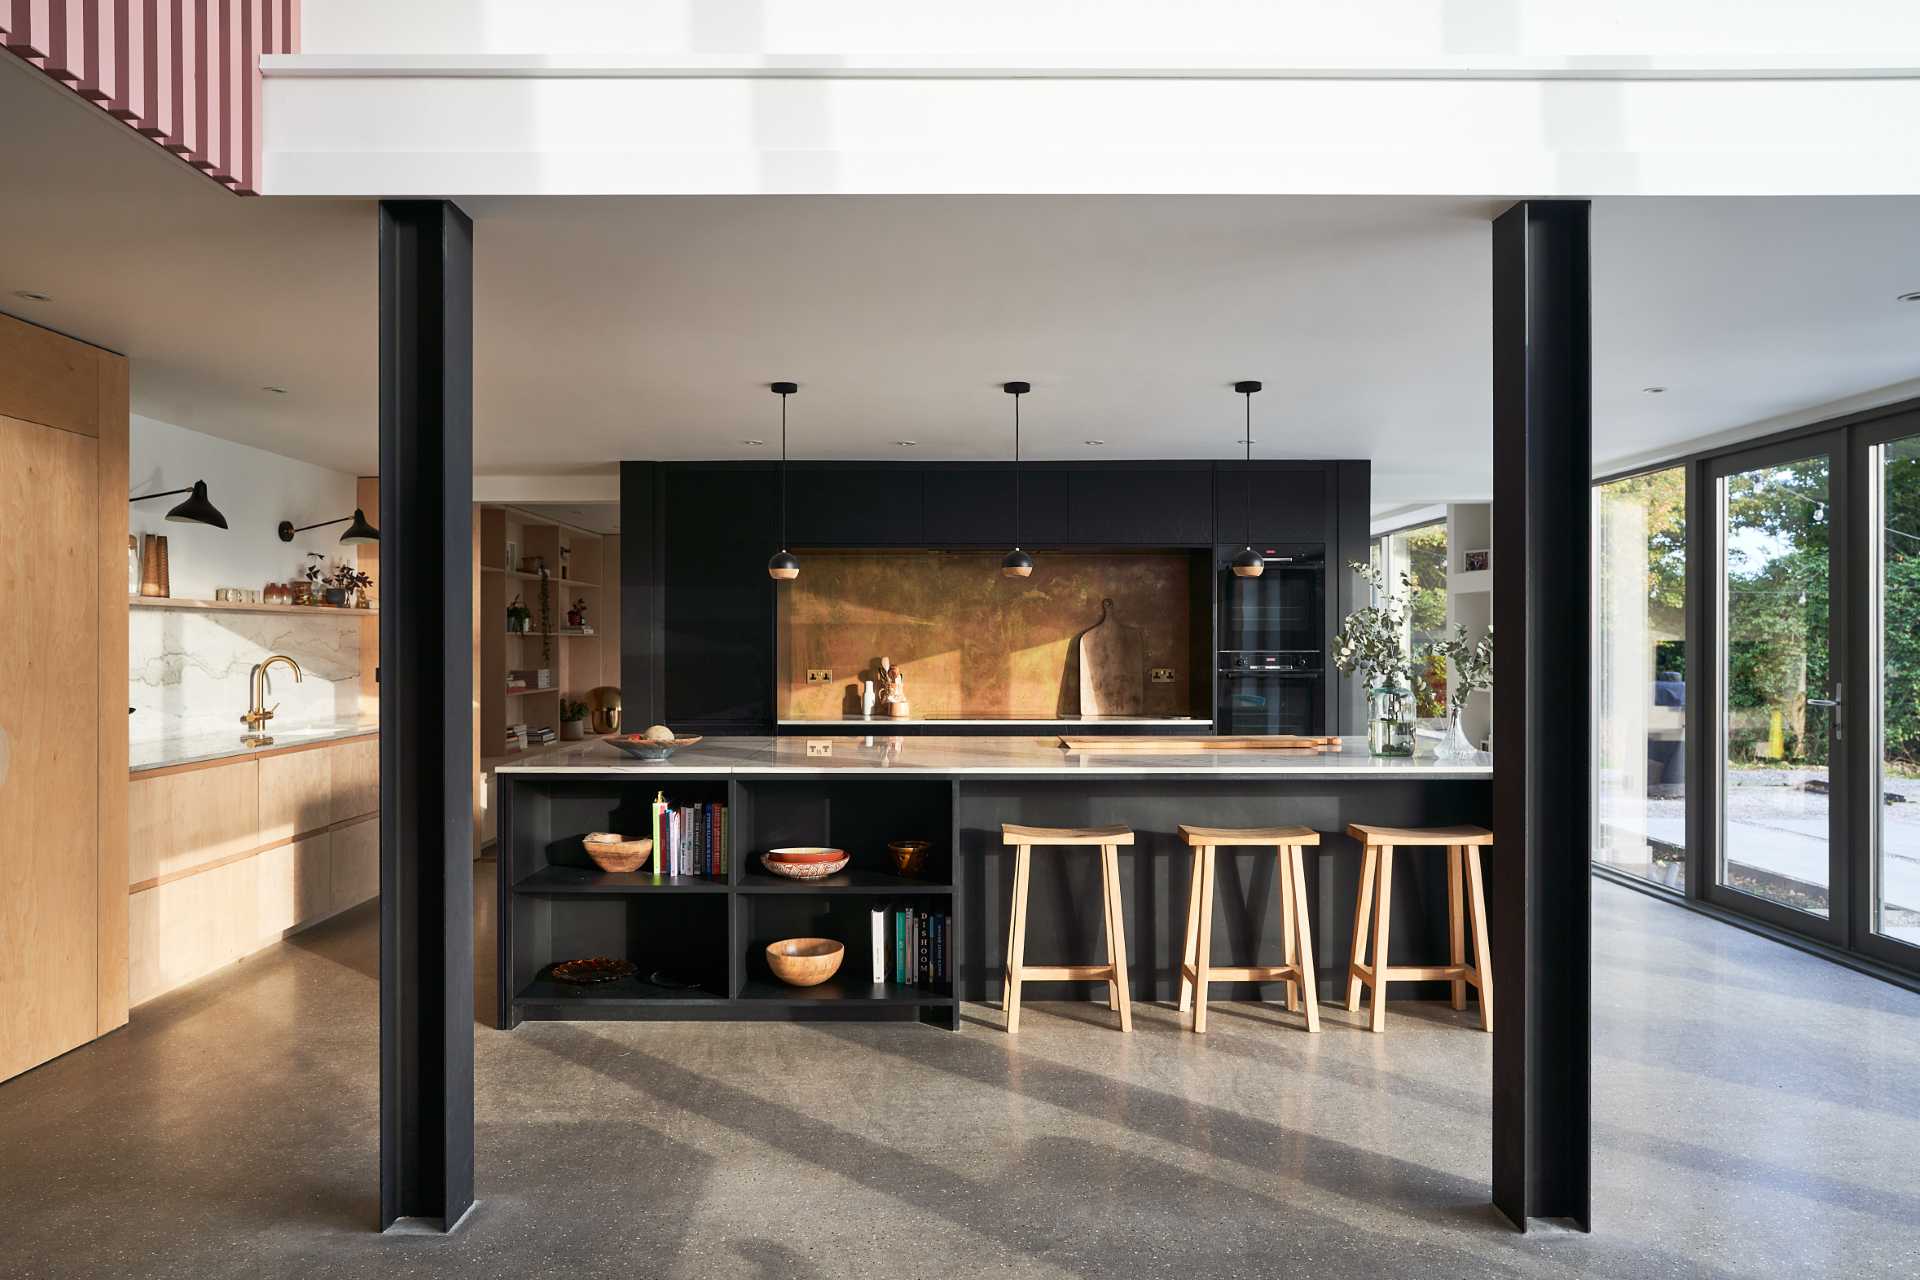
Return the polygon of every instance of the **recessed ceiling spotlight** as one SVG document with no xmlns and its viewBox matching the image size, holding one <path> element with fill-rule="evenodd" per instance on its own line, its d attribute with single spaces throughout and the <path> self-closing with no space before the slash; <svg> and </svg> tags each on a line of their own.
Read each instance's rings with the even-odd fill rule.
<svg viewBox="0 0 1920 1280">
<path fill-rule="evenodd" d="M 1667 390 L 1666 386 L 1654 385 L 1650 385 L 1642 388 L 1643 393 L 1653 395 L 1664 394 Z"/>
<path fill-rule="evenodd" d="M 14 296 L 23 300 L 31 302 L 45 302 L 51 300 L 49 295 L 29 290 L 15 290 Z"/>
<path fill-rule="evenodd" d="M 754 447 L 763 447 L 766 442 L 760 439 L 745 439 L 740 442 L 745 446 Z"/>
<path fill-rule="evenodd" d="M 279 395 L 283 395 L 287 394 L 287 389 L 283 387 L 272 385 L 264 385 L 261 389 L 267 392 Z"/>
<path fill-rule="evenodd" d="M 915 440 L 904 439 L 894 441 L 897 447 L 917 447 L 919 442 Z"/>
<path fill-rule="evenodd" d="M 1086 439 L 1083 443 L 1087 446 L 1104 446 L 1107 442 L 1103 439 Z"/>
</svg>

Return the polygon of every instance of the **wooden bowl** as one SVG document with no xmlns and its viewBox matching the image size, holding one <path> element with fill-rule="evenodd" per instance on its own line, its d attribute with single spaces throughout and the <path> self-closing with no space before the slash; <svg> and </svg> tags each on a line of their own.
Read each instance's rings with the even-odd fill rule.
<svg viewBox="0 0 1920 1280">
<path fill-rule="evenodd" d="M 889 842 L 887 849 L 899 875 L 910 877 L 918 876 L 923 869 L 930 843 L 924 840 L 898 840 Z"/>
<path fill-rule="evenodd" d="M 784 983 L 798 987 L 815 986 L 834 976 L 842 964 L 845 953 L 845 946 L 836 940 L 820 938 L 797 938 L 779 941 L 767 947 L 768 964 L 775 977 Z"/>
<path fill-rule="evenodd" d="M 627 839 L 616 842 L 593 842 L 583 838 L 582 845 L 591 861 L 602 871 L 620 873 L 637 871 L 647 863 L 652 852 L 653 842 L 650 838 Z"/>
<path fill-rule="evenodd" d="M 793 847 L 770 850 L 761 857 L 762 864 L 770 873 L 794 880 L 814 880 L 833 875 L 844 869 L 850 859 L 846 851 L 821 847 Z"/>
</svg>

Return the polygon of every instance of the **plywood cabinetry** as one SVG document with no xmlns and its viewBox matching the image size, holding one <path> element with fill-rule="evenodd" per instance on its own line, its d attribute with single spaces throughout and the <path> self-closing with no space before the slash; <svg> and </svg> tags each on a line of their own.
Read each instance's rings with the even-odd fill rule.
<svg viewBox="0 0 1920 1280">
<path fill-rule="evenodd" d="M 129 787 L 129 857 L 132 879 L 128 928 L 131 1001 L 139 1004 L 376 895 L 379 880 L 378 739 L 370 737 L 134 776 Z"/>
</svg>

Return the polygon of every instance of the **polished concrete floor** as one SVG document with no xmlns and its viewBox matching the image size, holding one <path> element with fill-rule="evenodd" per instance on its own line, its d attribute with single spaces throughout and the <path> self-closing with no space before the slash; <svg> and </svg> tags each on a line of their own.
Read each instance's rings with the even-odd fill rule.
<svg viewBox="0 0 1920 1280">
<path fill-rule="evenodd" d="M 140 1010 L 130 1028 L 0 1087 L 0 1276 L 1027 1277 L 1903 1276 L 1920 1275 L 1920 998 L 1616 886 L 1596 884 L 1596 1231 L 1512 1233 L 1488 1208 L 1490 1040 L 1445 1007 L 1396 1003 L 1384 1038 L 1331 1009 L 1317 1038 L 1267 1006 L 1218 1006 L 1207 1036 L 1191 1036 L 1167 1008 L 1141 1006 L 1128 1039 L 1093 1005 L 1032 1006 L 1017 1039 L 1000 1033 L 998 1010 L 970 1007 L 960 1035 L 915 1025 L 528 1024 L 510 1035 L 477 1027 L 479 1210 L 454 1237 L 375 1235 L 377 1046 L 374 915 L 365 907 Z"/>
</svg>

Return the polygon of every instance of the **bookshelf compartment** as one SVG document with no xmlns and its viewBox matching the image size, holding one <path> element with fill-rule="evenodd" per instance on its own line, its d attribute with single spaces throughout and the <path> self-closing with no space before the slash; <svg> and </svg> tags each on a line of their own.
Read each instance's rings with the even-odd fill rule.
<svg viewBox="0 0 1920 1280">
<path fill-rule="evenodd" d="M 920 907 L 951 916 L 951 898 L 937 895 L 897 901 L 883 896 L 813 896 L 790 895 L 740 898 L 741 999 L 811 1004 L 833 1000 L 920 1005 L 950 1004 L 954 991 L 950 980 L 928 985 L 894 981 L 890 974 L 881 984 L 872 982 L 871 912 L 874 907 Z M 774 942 L 795 937 L 822 937 L 837 940 L 846 947 L 845 959 L 834 977 L 816 987 L 795 988 L 777 980 L 766 962 L 766 948 Z M 884 954 L 890 963 L 893 952 L 890 944 Z"/>
<path fill-rule="evenodd" d="M 661 896 L 605 895 L 515 897 L 515 932 L 523 941 L 511 977 L 516 1005 L 644 1003 L 724 1000 L 728 994 L 727 898 L 717 894 L 681 896 L 670 901 Z M 637 975 L 603 984 L 577 985 L 553 981 L 547 973 L 558 961 L 601 955 L 629 960 L 637 966 Z"/>
<path fill-rule="evenodd" d="M 744 801 L 735 847 L 739 857 L 739 884 L 756 892 L 894 892 L 935 891 L 952 885 L 952 784 L 946 781 L 759 781 L 743 784 Z M 845 871 L 819 881 L 791 881 L 766 872 L 759 856 L 771 848 L 797 845 L 820 845 L 844 849 L 851 858 Z M 887 849 L 889 840 L 923 839 L 931 843 L 921 875 L 910 879 L 898 876 Z"/>
</svg>

